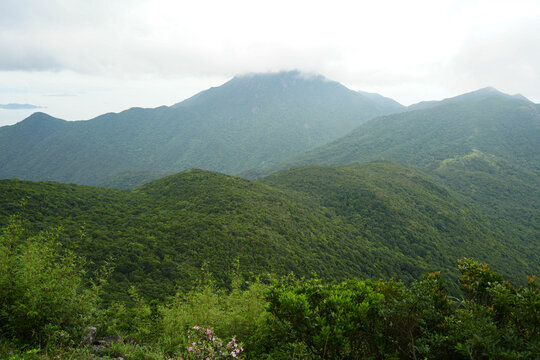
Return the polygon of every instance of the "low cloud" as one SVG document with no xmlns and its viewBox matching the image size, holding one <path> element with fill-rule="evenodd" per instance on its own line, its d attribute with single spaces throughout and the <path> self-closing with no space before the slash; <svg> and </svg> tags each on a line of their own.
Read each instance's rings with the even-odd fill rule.
<svg viewBox="0 0 540 360">
<path fill-rule="evenodd" d="M 521 0 L 510 3 L 500 0 L 489 1 L 489 12 L 482 1 L 462 2 L 447 0 L 435 3 L 429 0 L 365 2 L 340 1 L 336 3 L 300 1 L 291 3 L 283 0 L 263 4 L 241 0 L 192 2 L 188 4 L 171 0 L 96 0 L 91 2 L 79 0 L 0 0 L 0 74 L 28 74 L 35 78 L 51 79 L 38 89 L 29 87 L 38 80 L 2 82 L 36 94 L 48 94 L 46 105 L 72 93 L 81 95 L 71 101 L 85 97 L 83 88 L 92 87 L 91 91 L 106 91 L 109 83 L 133 81 L 137 82 L 179 84 L 163 101 L 187 92 L 181 82 L 199 82 L 201 91 L 211 78 L 229 78 L 235 75 L 295 69 L 319 74 L 342 83 L 353 89 L 381 93 L 404 103 L 447 97 L 487 86 L 493 86 L 507 93 L 521 93 L 535 101 L 540 101 L 540 5 L 534 0 Z M 107 94 L 107 101 L 122 104 L 124 89 L 117 94 Z M 42 102 L 33 98 L 12 97 L 3 101 L 24 102 Z M 76 74 L 79 80 L 71 82 L 66 74 Z"/>
<path fill-rule="evenodd" d="M 444 71 L 448 74 L 448 81 L 454 86 L 465 86 L 469 88 L 478 88 L 486 86 L 492 86 L 506 93 L 521 93 L 536 100 L 540 99 L 540 66 L 540 23 L 535 18 L 530 20 L 498 27 L 495 31 L 476 33 L 466 39 L 459 51 Z"/>
</svg>

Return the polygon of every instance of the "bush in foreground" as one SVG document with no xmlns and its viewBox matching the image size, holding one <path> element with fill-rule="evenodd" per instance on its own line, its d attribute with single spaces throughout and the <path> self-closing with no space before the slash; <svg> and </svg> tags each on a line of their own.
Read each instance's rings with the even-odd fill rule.
<svg viewBox="0 0 540 360">
<path fill-rule="evenodd" d="M 72 252 L 64 250 L 57 240 L 59 230 L 45 231 L 33 236 L 26 235 L 19 217 L 14 216 L 0 234 L 0 336 L 20 344 L 40 346 L 48 345 L 52 342 L 76 342 L 96 312 L 98 299 L 96 290 L 83 287 L 81 264 Z"/>
</svg>

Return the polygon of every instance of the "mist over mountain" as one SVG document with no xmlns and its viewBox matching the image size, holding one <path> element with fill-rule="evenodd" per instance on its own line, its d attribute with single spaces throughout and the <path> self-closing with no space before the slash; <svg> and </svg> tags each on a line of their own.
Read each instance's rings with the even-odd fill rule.
<svg viewBox="0 0 540 360">
<path fill-rule="evenodd" d="M 221 86 L 209 89 L 173 106 L 150 109 L 133 108 L 118 114 L 105 114 L 89 121 L 69 122 L 38 112 L 17 125 L 0 128 L 0 168 L 2 176 L 92 184 L 129 189 L 150 181 L 135 192 L 160 195 L 158 203 L 177 202 L 193 186 L 215 211 L 223 212 L 230 205 L 219 199 L 229 197 L 220 191 L 230 178 L 212 173 L 197 172 L 156 179 L 183 169 L 197 167 L 228 173 L 242 172 L 245 177 L 259 178 L 273 172 L 304 164 L 340 166 L 385 158 L 416 170 L 425 178 L 426 188 L 401 191 L 403 183 L 419 176 L 394 164 L 358 165 L 346 168 L 327 168 L 311 167 L 281 172 L 262 178 L 261 182 L 287 192 L 278 196 L 287 196 L 316 214 L 310 221 L 314 224 L 329 215 L 345 230 L 319 236 L 338 240 L 334 247 L 359 237 L 409 258 L 421 263 L 405 265 L 409 277 L 432 263 L 450 269 L 450 258 L 466 255 L 462 248 L 474 249 L 496 266 L 507 263 L 506 257 L 498 258 L 488 250 L 504 239 L 508 242 L 496 252 L 513 255 L 518 261 L 505 267 L 537 266 L 538 259 L 540 164 L 540 107 L 519 95 L 507 95 L 489 87 L 452 98 L 406 108 L 392 100 L 376 94 L 352 91 L 337 83 L 316 75 L 287 72 L 276 74 L 256 74 L 237 77 Z M 446 218 L 436 221 L 428 218 L 448 211 L 435 209 L 442 198 L 423 205 L 419 198 L 445 195 L 454 196 L 452 212 L 470 214 L 459 221 Z M 462 235 L 468 238 L 484 239 L 482 234 L 490 234 L 488 239 L 460 245 L 460 229 L 469 228 L 474 234 Z M 447 255 L 428 255 L 425 249 L 438 240 L 440 249 L 446 248 Z M 380 184 L 364 193 L 360 190 L 375 179 Z M 376 210 L 359 210 L 355 208 L 363 201 L 363 206 L 374 206 Z M 211 190 L 202 185 L 209 177 L 213 179 Z M 254 201 L 248 211 L 256 214 L 258 200 Z M 201 238 L 195 237 L 192 244 L 200 244 Z M 212 228 L 215 219 L 204 225 Z M 365 267 L 357 273 L 370 273 Z M 474 221 L 473 229 L 465 224 Z M 317 270 L 313 263 L 306 268 Z M 421 192 L 409 199 L 413 191 Z M 416 220 L 399 220 L 411 216 Z M 241 195 L 243 190 L 230 190 Z M 314 225 L 298 225 L 312 229 Z M 332 208 L 332 215 L 323 213 Z"/>
<path fill-rule="evenodd" d="M 380 158 L 388 158 L 406 164 L 434 169 L 444 160 L 477 152 L 493 155 L 511 162 L 517 163 L 536 172 L 540 170 L 540 157 L 537 146 L 540 135 L 540 106 L 520 97 L 510 96 L 489 88 L 437 102 L 430 102 L 425 108 L 379 117 L 363 124 L 345 136 L 328 144 L 292 158 L 260 172 L 267 173 L 290 166 L 310 163 L 333 164 L 344 164 L 357 161 L 368 161 Z"/>
<path fill-rule="evenodd" d="M 317 75 L 306 75 L 297 71 L 272 74 L 256 74 L 237 77 L 218 87 L 209 89 L 170 107 L 164 106 L 152 109 L 133 108 L 122 112 L 105 114 L 87 121 L 63 121 L 39 112 L 17 124 L 0 128 L 0 178 L 18 178 L 34 180 L 50 180 L 83 184 L 107 184 L 110 177 L 117 178 L 121 173 L 136 172 L 172 173 L 194 167 L 232 174 L 265 164 L 273 163 L 338 138 L 365 121 L 377 116 L 402 110 L 404 107 L 391 100 L 350 90 L 338 83 Z"/>
</svg>

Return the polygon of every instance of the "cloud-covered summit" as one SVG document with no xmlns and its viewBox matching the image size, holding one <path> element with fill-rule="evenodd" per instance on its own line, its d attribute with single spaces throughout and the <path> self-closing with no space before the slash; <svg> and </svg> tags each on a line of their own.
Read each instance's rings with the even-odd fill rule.
<svg viewBox="0 0 540 360">
<path fill-rule="evenodd" d="M 50 0 L 2 0 L 0 4 L 0 93 L 7 93 L 3 86 L 14 88 L 1 102 L 31 103 L 36 102 L 29 94 L 57 93 L 81 93 L 78 104 L 72 99 L 43 105 L 59 109 L 57 116 L 64 118 L 84 118 L 97 113 L 88 109 L 100 107 L 99 112 L 118 111 L 127 106 L 156 106 L 173 103 L 209 85 L 226 81 L 237 74 L 275 72 L 287 69 L 295 69 L 322 74 L 352 89 L 380 93 L 407 104 L 424 100 L 445 98 L 490 85 L 509 93 L 522 93 L 533 101 L 540 102 L 540 1 L 532 0 L 501 1 L 466 1 L 444 0 L 435 2 L 426 0 L 364 2 L 340 0 L 334 2 L 290 1 L 254 2 L 245 0 L 185 2 L 170 0 L 120 0 L 116 1 Z M 29 93 L 25 99 L 12 94 L 22 91 Z"/>
</svg>

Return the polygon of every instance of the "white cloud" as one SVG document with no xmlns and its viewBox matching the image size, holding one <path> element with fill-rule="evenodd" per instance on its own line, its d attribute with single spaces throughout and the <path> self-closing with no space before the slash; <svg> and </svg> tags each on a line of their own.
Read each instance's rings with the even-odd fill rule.
<svg viewBox="0 0 540 360">
<path fill-rule="evenodd" d="M 473 34 L 464 41 L 462 46 L 448 70 L 453 76 L 455 86 L 461 85 L 467 87 L 476 86 L 481 83 L 491 85 L 503 91 L 512 93 L 523 92 L 540 100 L 540 69 L 538 65 L 540 61 L 540 22 L 536 19 L 527 19 L 518 24 L 514 23 L 501 25 L 489 32 L 483 31 Z"/>
<path fill-rule="evenodd" d="M 9 80 L 0 84 L 0 102 L 9 103 L 8 95 L 24 103 L 33 103 L 5 90 L 22 83 L 31 87 L 26 94 L 51 93 L 91 93 L 77 118 L 87 118 L 92 109 L 105 109 L 97 94 L 105 94 L 114 111 L 128 104 L 124 94 L 129 93 L 132 99 L 143 99 L 141 106 L 167 104 L 175 97 L 177 101 L 211 85 L 217 85 L 236 74 L 297 69 L 318 73 L 356 89 L 381 93 L 404 103 L 449 96 L 489 85 L 511 92 L 520 92 L 536 101 L 540 101 L 539 69 L 540 2 L 533 0 L 506 1 L 492 0 L 454 1 L 450 0 L 372 1 L 257 1 L 97 0 L 2 0 L 0 4 L 0 79 Z M 163 90 L 148 94 L 145 89 L 157 89 L 157 83 Z M 65 106 L 69 107 L 73 99 L 63 98 Z M 164 96 L 161 102 L 155 97 Z"/>
</svg>

